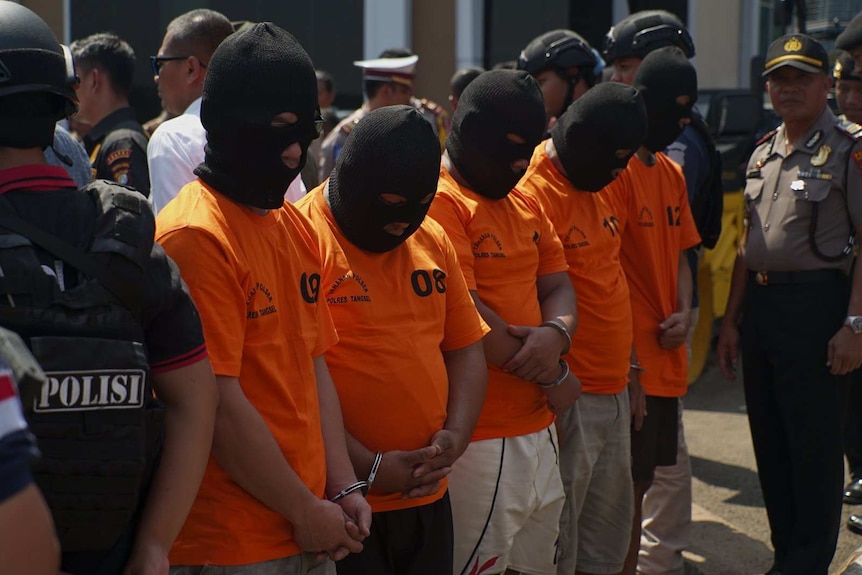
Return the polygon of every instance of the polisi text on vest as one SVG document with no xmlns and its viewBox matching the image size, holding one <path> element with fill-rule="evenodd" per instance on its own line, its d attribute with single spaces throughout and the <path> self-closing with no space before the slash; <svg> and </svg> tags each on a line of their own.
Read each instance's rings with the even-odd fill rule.
<svg viewBox="0 0 862 575">
<path fill-rule="evenodd" d="M 98 371 L 47 372 L 48 380 L 42 387 L 39 397 L 34 399 L 34 411 L 39 412 L 68 411 L 76 411 L 100 409 L 132 409 L 141 407 L 143 403 L 144 382 L 145 374 L 142 370 L 108 370 Z"/>
</svg>

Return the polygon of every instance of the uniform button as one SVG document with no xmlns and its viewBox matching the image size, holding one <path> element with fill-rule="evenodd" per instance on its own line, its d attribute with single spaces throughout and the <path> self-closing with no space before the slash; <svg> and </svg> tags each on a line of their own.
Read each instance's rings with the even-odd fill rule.
<svg viewBox="0 0 862 575">
<path fill-rule="evenodd" d="M 770 227 L 770 224 L 768 223 L 766 223 L 763 228 L 764 232 L 768 231 Z"/>
</svg>

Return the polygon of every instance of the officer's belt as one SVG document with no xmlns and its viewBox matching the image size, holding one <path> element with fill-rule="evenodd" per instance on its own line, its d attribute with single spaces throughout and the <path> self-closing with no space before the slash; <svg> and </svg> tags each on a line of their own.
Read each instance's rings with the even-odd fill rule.
<svg viewBox="0 0 862 575">
<path fill-rule="evenodd" d="M 847 274 L 840 270 L 836 269 L 827 269 L 823 270 L 789 271 L 748 271 L 749 280 L 761 286 L 774 285 L 778 285 L 816 283 L 830 281 L 842 278 L 847 278 Z"/>
</svg>

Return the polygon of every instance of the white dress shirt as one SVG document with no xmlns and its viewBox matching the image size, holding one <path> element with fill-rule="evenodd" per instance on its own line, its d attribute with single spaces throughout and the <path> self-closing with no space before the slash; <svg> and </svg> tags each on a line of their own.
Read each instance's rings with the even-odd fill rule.
<svg viewBox="0 0 862 575">
<path fill-rule="evenodd" d="M 200 119 L 201 98 L 198 98 L 179 116 L 163 123 L 153 134 L 148 144 L 147 153 L 151 187 L 149 199 L 154 213 L 158 213 L 167 203 L 175 197 L 183 186 L 196 179 L 194 170 L 205 158 L 206 131 L 203 126 Z M 299 175 L 288 187 L 285 197 L 293 201 L 304 196 L 307 191 Z"/>
</svg>

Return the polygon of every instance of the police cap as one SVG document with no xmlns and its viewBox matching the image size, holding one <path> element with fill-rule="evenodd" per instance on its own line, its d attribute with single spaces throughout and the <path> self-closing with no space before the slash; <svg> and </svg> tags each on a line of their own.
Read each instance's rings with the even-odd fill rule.
<svg viewBox="0 0 862 575">
<path fill-rule="evenodd" d="M 841 80 L 862 81 L 862 72 L 856 68 L 855 61 L 850 54 L 843 51 L 835 61 L 833 68 L 833 77 L 837 80 Z"/>
<path fill-rule="evenodd" d="M 418 55 L 397 58 L 385 57 L 370 60 L 354 61 L 354 65 L 362 69 L 364 74 L 364 80 L 369 81 L 375 81 L 391 83 L 398 83 L 412 87 L 415 76 L 415 68 L 418 61 Z"/>
<path fill-rule="evenodd" d="M 790 66 L 808 73 L 830 73 L 828 54 L 825 49 L 818 41 L 811 37 L 803 34 L 788 34 L 777 39 L 771 43 L 766 53 L 765 68 L 762 76 L 767 76 L 774 71 L 785 66 Z"/>
<path fill-rule="evenodd" d="M 679 18 L 669 12 L 661 10 L 648 10 L 634 13 L 624 19 L 610 29 L 605 38 L 604 53 L 605 58 L 609 63 L 614 60 L 632 57 L 644 58 L 650 51 L 667 46 L 676 46 L 680 48 L 688 59 L 695 55 L 695 49 L 693 41 L 689 33 Z"/>
<path fill-rule="evenodd" d="M 587 68 L 592 72 L 598 64 L 598 59 L 591 47 L 581 36 L 571 30 L 559 29 L 544 33 L 531 41 L 520 53 L 517 63 L 518 69 L 535 75 L 549 68 L 555 68 L 565 70 L 571 68 Z"/>
<path fill-rule="evenodd" d="M 835 43 L 837 49 L 848 51 L 853 49 L 862 44 L 862 13 L 859 13 L 851 19 L 847 26 L 842 33 L 837 36 Z"/>
</svg>

